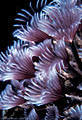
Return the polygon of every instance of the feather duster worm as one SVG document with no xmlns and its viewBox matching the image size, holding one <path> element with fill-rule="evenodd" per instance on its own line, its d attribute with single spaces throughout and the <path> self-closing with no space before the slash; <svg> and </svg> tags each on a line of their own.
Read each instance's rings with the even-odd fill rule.
<svg viewBox="0 0 82 120">
<path fill-rule="evenodd" d="M 9 63 L 5 64 L 5 70 L 7 69 L 9 71 L 1 71 L 3 74 L 0 75 L 4 78 L 7 78 L 5 80 L 10 80 L 14 81 L 19 80 L 23 80 L 23 83 L 18 82 L 20 83 L 18 84 L 23 84 L 25 81 L 27 85 L 28 86 L 21 88 L 21 91 L 24 93 L 18 92 L 17 93 L 20 99 L 21 96 L 24 100 L 27 100 L 27 104 L 34 104 L 39 106 L 45 104 L 56 101 L 57 100 L 62 97 L 62 87 L 60 82 L 60 78 L 58 76 L 58 72 L 61 73 L 61 70 L 66 70 L 68 65 L 68 62 L 70 61 L 67 60 L 68 58 L 65 46 L 65 42 L 62 40 L 58 42 L 55 46 L 51 43 L 52 40 L 48 39 L 50 40 L 46 40 L 42 43 L 41 43 L 35 47 L 35 50 L 32 49 L 34 49 L 34 45 L 32 48 L 26 48 L 23 53 L 23 49 L 20 49 L 18 52 L 17 48 L 15 54 L 14 51 L 15 49 L 10 52 L 9 58 Z M 38 56 L 40 60 L 39 59 L 39 64 L 38 62 L 36 66 L 35 64 L 35 68 L 34 70 L 32 59 L 33 55 L 36 56 Z M 32 74 L 36 74 L 34 75 L 36 76 L 30 79 L 27 78 L 29 78 L 28 75 L 29 75 L 32 77 Z M 1 107 L 2 105 L 3 107 L 4 100 L 2 103 L 1 101 Z M 31 51 L 29 55 L 28 57 L 28 51 Z M 5 92 L 8 90 L 6 89 L 3 91 Z M 9 99 L 9 96 L 8 98 L 6 101 L 10 100 Z M 57 50 L 59 47 L 59 53 Z M 15 84 L 15 88 L 17 83 L 13 83 Z M 18 91 L 19 91 L 19 86 L 18 89 L 17 87 Z M 25 55 L 23 58 L 23 54 Z M 12 81 L 11 84 L 13 85 Z M 24 65 L 28 64 L 27 65 L 27 66 Z M 29 71 L 30 69 L 31 71 L 31 72 Z M 36 51 L 37 48 L 37 53 Z M 11 76 L 9 75 L 12 74 Z M 43 49 L 44 47 L 45 49 Z M 32 56 L 31 54 L 32 52 Z M 29 60 L 30 58 L 30 62 Z M 32 68 L 31 66 L 32 64 Z M 32 71 L 33 69 L 33 73 Z M 5 72 L 5 74 L 3 73 Z M 25 73 L 26 71 L 26 75 Z M 4 80 L 3 78 L 3 82 Z M 46 45 L 46 48 L 45 47 Z M 8 57 L 7 58 L 8 60 Z M 2 93 L 3 95 L 3 92 Z M 21 102 L 21 99 L 20 100 Z"/>
<path fill-rule="evenodd" d="M 71 107 L 67 113 L 69 116 L 67 119 L 68 120 L 72 120 L 70 119 L 77 120 L 81 120 L 82 118 L 82 105 L 76 105 L 74 109 L 74 107 Z"/>
<path fill-rule="evenodd" d="M 29 114 L 27 118 L 24 120 L 39 120 L 38 114 L 36 113 L 35 109 L 32 109 Z"/>
<path fill-rule="evenodd" d="M 21 105 L 24 103 L 25 103 L 25 102 L 24 98 L 20 97 L 17 92 L 13 90 L 12 85 L 10 85 L 8 84 L 5 89 L 4 92 L 3 90 L 0 96 L 0 109 L 6 110 L 12 108 L 16 106 Z M 18 90 L 22 89 L 20 90 L 22 91 L 23 86 L 18 82 L 17 82 L 15 84 L 15 88 Z"/>
<path fill-rule="evenodd" d="M 30 22 L 30 27 L 27 23 L 26 26 L 26 30 L 22 25 L 20 29 L 18 29 L 13 33 L 14 37 L 16 37 L 22 40 L 31 41 L 35 42 L 33 41 L 39 42 L 45 40 L 47 38 L 51 37 L 57 39 L 55 40 L 60 40 L 64 37 L 65 40 L 70 42 L 72 41 L 77 30 L 79 23 L 80 25 L 80 21 L 82 18 L 82 9 L 76 5 L 77 0 L 72 1 L 68 0 L 62 0 L 64 1 L 58 0 L 59 1 L 53 0 L 49 5 L 43 6 L 43 8 L 40 14 L 38 13 L 34 13 L 34 17 L 33 15 L 32 18 Z M 57 3 L 55 6 L 56 1 Z M 27 22 L 28 24 L 28 21 Z"/>
<path fill-rule="evenodd" d="M 59 41 L 57 45 L 56 44 L 54 49 L 50 39 L 49 40 L 46 40 L 42 44 L 40 43 L 41 44 L 36 47 L 35 51 L 32 49 L 35 55 L 36 48 L 37 49 L 37 52 L 36 53 L 37 55 L 39 55 L 38 50 L 40 51 L 41 54 L 39 58 L 40 58 L 40 62 L 39 63 L 37 63 L 37 65 L 35 65 L 35 68 L 36 70 L 39 70 L 35 72 L 36 76 L 34 79 L 31 79 L 31 84 L 30 85 L 28 85 L 28 88 L 25 89 L 26 91 L 25 93 L 26 95 L 25 95 L 25 99 L 29 100 L 29 102 L 28 102 L 29 104 L 43 105 L 43 104 L 46 104 L 54 101 L 57 100 L 62 97 L 62 87 L 61 87 L 61 84 L 57 72 L 60 72 L 61 73 L 61 70 L 66 70 L 68 67 L 67 67 L 68 62 L 67 61 L 69 61 L 67 60 L 68 57 L 67 57 L 67 53 L 65 48 L 65 44 L 63 40 L 62 41 Z M 59 54 L 58 54 L 57 49 L 58 47 L 61 47 L 59 49 L 61 49 L 59 50 Z M 60 50 L 62 50 L 62 52 L 60 52 Z M 39 50 L 39 49 L 42 49 L 42 50 Z M 44 46 L 46 46 L 46 48 Z M 44 47 L 45 49 L 43 49 Z M 37 48 L 38 47 L 38 49 Z M 38 47 L 39 46 L 39 47 Z M 42 52 L 42 53 L 41 53 Z"/>
<path fill-rule="evenodd" d="M 46 33 L 50 36 L 51 36 L 57 40 L 61 40 L 62 38 L 63 36 L 65 40 L 69 42 L 71 42 L 72 41 L 77 30 L 79 23 L 80 25 L 80 19 L 81 21 L 82 13 L 81 15 L 82 10 L 80 9 L 75 5 L 77 1 L 76 0 L 72 1 L 66 0 L 67 1 L 63 0 L 62 1 L 60 0 L 59 0 L 59 4 L 56 6 L 51 5 L 44 7 L 43 12 L 45 12 L 45 14 L 49 17 L 47 17 L 45 21 L 45 19 L 41 19 L 38 26 L 39 26 L 40 30 L 44 31 Z"/>
<path fill-rule="evenodd" d="M 75 108 L 76 109 L 72 108 L 71 108 L 69 113 L 71 117 L 72 118 L 80 120 L 82 119 L 82 105 L 79 106 L 78 104 Z"/>
<path fill-rule="evenodd" d="M 35 109 L 34 110 L 34 106 L 38 107 L 44 105 L 42 106 L 46 106 L 46 104 L 50 104 L 56 102 L 62 98 L 63 96 L 64 98 L 63 88 L 62 84 L 64 79 L 60 76 L 64 71 L 66 72 L 70 71 L 69 67 L 70 68 L 76 73 L 70 64 L 69 57 L 67 50 L 67 44 L 72 43 L 75 34 L 79 25 L 82 16 L 81 11 L 82 13 L 81 7 L 77 6 L 76 2 L 78 1 L 76 0 L 71 1 L 69 0 L 54 0 L 48 4 L 46 0 L 43 0 L 39 3 L 41 3 L 41 8 L 42 8 L 40 12 L 36 12 L 32 15 L 27 11 L 23 9 L 21 11 L 25 14 L 19 13 L 18 12 L 18 16 L 20 16 L 23 18 L 16 18 L 15 20 L 20 22 L 24 21 L 26 26 L 21 25 L 14 25 L 19 27 L 14 31 L 13 35 L 19 39 L 21 39 L 17 42 L 14 42 L 14 45 L 7 49 L 6 54 L 2 53 L 1 51 L 0 58 L 0 81 L 4 82 L 6 81 L 10 81 L 10 84 L 7 85 L 5 89 L 1 92 L 0 97 L 0 109 L 5 110 L 18 106 L 25 108 L 31 107 L 33 109 L 32 110 L 28 116 L 27 120 L 34 119 L 39 119 Z M 52 116 L 53 118 L 52 114 L 53 110 L 54 110 L 56 119 L 58 119 L 56 115 L 58 115 L 59 114 L 55 106 L 51 106 L 47 111 L 47 115 L 44 120 L 51 119 L 48 117 Z M 27 14 L 30 18 L 30 22 L 28 21 L 27 20 Z M 38 8 L 39 4 L 38 0 L 37 3 L 36 7 Z M 76 109 L 77 112 L 80 109 Z M 28 42 L 23 42 L 26 41 Z"/>
<path fill-rule="evenodd" d="M 1 72 L 0 76 L 0 80 L 2 81 L 11 80 L 22 80 L 28 78 L 34 77 L 34 72 L 35 72 L 33 64 L 31 58 L 29 56 L 28 50 L 25 48 L 23 49 L 24 44 L 22 42 L 22 45 L 19 41 L 18 44 L 15 40 L 14 45 L 13 47 L 12 45 L 10 49 L 9 47 L 7 52 L 6 50 L 7 55 L 6 55 L 3 53 L 1 53 L 0 58 L 0 62 L 1 60 L 0 65 L 0 74 Z"/>
<path fill-rule="evenodd" d="M 49 106 L 47 109 L 47 111 L 46 115 L 45 120 L 58 120 L 59 118 L 59 113 L 58 109 L 54 104 L 53 106 Z"/>
</svg>

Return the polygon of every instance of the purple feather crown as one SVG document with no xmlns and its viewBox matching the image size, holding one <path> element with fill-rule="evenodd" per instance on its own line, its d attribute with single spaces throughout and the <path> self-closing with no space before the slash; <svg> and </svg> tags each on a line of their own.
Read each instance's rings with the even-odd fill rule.
<svg viewBox="0 0 82 120">
<path fill-rule="evenodd" d="M 13 25 L 18 28 L 13 32 L 13 36 L 17 38 L 18 40 L 19 41 L 14 41 L 14 46 L 13 44 L 10 48 L 9 46 L 8 49 L 5 54 L 1 51 L 0 58 L 0 81 L 3 82 L 10 81 L 10 84 L 7 84 L 5 89 L 1 92 L 0 97 L 0 109 L 3 110 L 7 110 L 15 107 L 18 106 L 25 108 L 32 108 L 32 112 L 28 117 L 29 120 L 30 120 L 33 114 L 34 114 L 35 118 L 35 120 L 38 119 L 38 114 L 37 114 L 34 106 L 40 106 L 44 105 L 44 106 L 55 102 L 60 101 L 64 98 L 66 99 L 69 97 L 65 95 L 69 93 L 68 91 L 69 87 L 72 88 L 74 87 L 74 80 L 78 74 L 81 78 L 82 76 L 82 67 L 78 64 L 82 64 L 82 50 L 77 51 L 76 50 L 77 54 L 74 54 L 73 50 L 76 49 L 74 42 L 75 37 L 80 25 L 81 25 L 82 15 L 82 8 L 81 6 L 77 4 L 77 0 L 54 0 L 49 3 L 45 0 L 40 1 L 38 0 L 36 5 L 36 9 L 38 9 L 40 3 L 41 10 L 38 12 L 36 11 L 32 14 L 27 11 L 28 10 L 23 9 L 20 11 L 22 12 L 17 14 L 19 18 L 16 18 L 17 24 Z M 60 116 L 57 109 L 55 105 L 47 109 L 53 109 L 56 113 L 56 119 L 54 120 L 60 119 L 57 116 Z M 49 113 L 52 114 L 52 112 L 48 111 L 49 112 L 45 114 L 48 116 L 44 119 L 47 120 L 51 117 L 47 114 Z M 75 61 L 76 62 L 75 67 L 73 67 L 73 61 Z M 31 8 L 33 9 L 31 5 L 30 3 Z"/>
</svg>

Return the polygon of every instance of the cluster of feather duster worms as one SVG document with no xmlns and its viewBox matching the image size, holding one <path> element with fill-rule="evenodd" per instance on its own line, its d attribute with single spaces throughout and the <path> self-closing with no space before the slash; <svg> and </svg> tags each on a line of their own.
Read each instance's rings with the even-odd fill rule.
<svg viewBox="0 0 82 120">
<path fill-rule="evenodd" d="M 26 120 L 82 120 L 82 103 L 81 105 L 82 99 L 81 95 L 82 89 L 82 43 L 81 36 L 82 23 L 81 25 L 82 19 L 82 7 L 81 3 L 76 0 L 54 0 L 48 3 L 48 0 L 38 0 L 36 4 L 36 10 L 33 9 L 31 3 L 30 4 L 33 14 L 29 13 L 27 10 L 23 9 L 17 14 L 18 18 L 16 18 L 17 24 L 13 25 L 17 28 L 13 33 L 13 36 L 17 38 L 19 41 L 14 41 L 14 45 L 13 45 L 7 49 L 6 53 L 0 52 L 0 80 L 4 85 L 6 81 L 7 83 L 5 89 L 1 91 L 0 96 L 0 110 L 7 110 L 18 106 L 28 110 L 31 109 L 26 118 Z M 40 114 L 41 109 L 45 111 L 44 115 Z"/>
</svg>

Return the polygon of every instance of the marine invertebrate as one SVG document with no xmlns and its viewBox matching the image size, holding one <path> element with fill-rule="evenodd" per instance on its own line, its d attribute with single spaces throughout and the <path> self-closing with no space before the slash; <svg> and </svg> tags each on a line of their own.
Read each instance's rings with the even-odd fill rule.
<svg viewBox="0 0 82 120">
<path fill-rule="evenodd" d="M 3 90 L 0 96 L 0 109 L 7 110 L 5 109 L 9 109 L 18 105 L 20 105 L 24 103 L 26 101 L 21 97 L 13 90 L 11 85 L 7 85 L 4 91 Z M 21 86 L 18 85 L 21 85 L 17 83 L 19 82 L 16 82 L 15 87 L 19 88 L 20 91 Z"/>
<path fill-rule="evenodd" d="M 65 1 L 57 0 L 59 1 L 53 1 L 47 6 L 47 5 L 43 7 L 43 8 L 40 14 L 36 13 L 34 14 L 34 18 L 33 16 L 30 23 L 30 27 L 29 25 L 25 30 L 23 26 L 19 29 L 18 29 L 14 32 L 14 36 L 20 39 L 30 41 L 37 41 L 37 42 L 45 40 L 45 39 L 49 37 L 48 36 L 56 39 L 57 40 L 62 39 L 63 36 L 66 41 L 72 41 L 74 37 L 75 33 L 76 32 L 82 16 L 81 13 L 82 12 L 80 8 L 79 7 L 75 5 L 77 1 L 73 0 L 75 1 L 70 1 L 68 0 L 68 1 L 63 0 Z M 32 35 L 31 37 L 30 35 L 31 33 Z M 55 4 L 57 2 L 56 6 Z M 29 35 L 29 38 L 28 36 Z"/>
<path fill-rule="evenodd" d="M 46 115 L 45 120 L 51 120 L 49 119 L 54 120 L 58 120 L 59 118 L 59 114 L 58 109 L 54 104 L 53 106 L 49 106 L 47 109 L 47 111 Z"/>
<path fill-rule="evenodd" d="M 31 58 L 29 56 L 28 50 L 25 48 L 23 49 L 24 44 L 19 41 L 17 43 L 15 40 L 13 47 L 12 45 L 10 49 L 9 47 L 7 52 L 6 50 L 6 55 L 2 52 L 1 51 L 0 62 L 1 60 L 0 67 L 0 72 L 1 70 L 2 74 L 0 74 L 0 79 L 1 81 L 12 80 L 22 80 L 26 78 L 30 78 L 30 77 L 34 76 L 34 72 L 35 72 Z M 30 66 L 30 70 L 29 68 Z"/>
<path fill-rule="evenodd" d="M 74 108 L 76 109 L 72 108 L 71 109 L 69 113 L 71 117 L 71 118 L 80 119 L 81 120 L 82 118 L 82 105 L 78 106 L 78 105 Z"/>
<path fill-rule="evenodd" d="M 81 64 L 80 59 L 82 55 L 81 54 L 82 50 L 78 49 L 81 51 L 79 53 L 77 50 L 75 55 L 74 51 L 73 53 L 73 48 L 76 50 L 75 44 L 74 41 L 74 37 L 79 27 L 80 22 L 82 18 L 82 16 L 81 11 L 82 13 L 81 7 L 77 5 L 77 0 L 54 0 L 48 4 L 46 0 L 42 0 L 40 6 L 41 4 L 41 9 L 39 12 L 35 12 L 33 15 L 31 14 L 27 11 L 23 9 L 21 11 L 25 14 L 19 13 L 18 12 L 18 16 L 21 16 L 21 18 L 17 18 L 14 20 L 21 22 L 25 22 L 25 25 L 21 24 L 16 24 L 14 25 L 18 28 L 14 31 L 13 36 L 19 38 L 18 42 L 14 40 L 14 45 L 10 47 L 8 47 L 8 49 L 5 54 L 1 51 L 0 58 L 0 81 L 4 83 L 6 81 L 11 81 L 1 93 L 0 96 L 0 109 L 5 110 L 18 106 L 25 108 L 31 108 L 32 110 L 28 116 L 27 120 L 34 119 L 39 119 L 39 117 L 36 109 L 40 108 L 38 107 L 45 106 L 45 112 L 46 110 L 46 105 L 51 103 L 56 104 L 57 101 L 64 99 L 67 101 L 68 98 L 66 98 L 65 94 L 68 93 L 68 89 L 71 88 L 69 91 L 70 93 L 73 88 L 76 89 L 74 86 L 74 81 L 77 77 L 77 75 L 81 76 L 78 79 L 82 77 L 81 67 L 80 66 L 78 62 L 79 60 Z M 54 112 L 58 114 L 57 115 L 55 119 L 57 119 L 60 117 L 57 117 L 59 114 L 57 109 L 54 104 L 53 106 L 48 109 L 46 114 L 46 118 L 44 115 L 45 120 L 52 115 L 52 111 L 54 110 Z M 78 68 L 78 70 L 73 68 L 70 61 L 75 61 L 76 63 L 76 68 Z M 73 58 L 70 59 L 68 49 L 70 49 Z M 64 83 L 70 81 L 71 87 L 68 83 L 68 88 Z M 41 1 L 37 1 L 37 6 L 36 4 L 37 9 L 39 6 L 39 2 Z M 27 14 L 30 18 L 29 22 L 28 20 L 27 22 Z M 79 82 L 80 84 L 80 79 Z"/>
<path fill-rule="evenodd" d="M 39 118 L 35 110 L 36 109 L 32 109 L 29 114 L 27 118 L 25 119 L 28 120 L 38 120 Z"/>
<path fill-rule="evenodd" d="M 68 112 L 69 116 L 68 119 L 71 120 L 71 119 L 76 120 L 81 120 L 82 118 L 82 105 L 76 105 L 75 108 L 73 107 L 70 108 Z"/>
</svg>

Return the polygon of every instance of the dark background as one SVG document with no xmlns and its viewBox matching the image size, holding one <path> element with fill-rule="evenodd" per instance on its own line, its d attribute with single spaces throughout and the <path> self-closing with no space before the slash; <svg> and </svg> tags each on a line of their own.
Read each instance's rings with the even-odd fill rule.
<svg viewBox="0 0 82 120">
<path fill-rule="evenodd" d="M 13 26 L 15 23 L 14 19 L 16 18 L 18 11 L 19 13 L 21 9 L 27 9 L 28 11 L 29 1 L 31 0 L 9 0 L 5 1 L 1 1 L 0 4 L 0 52 L 3 51 L 5 51 L 9 45 L 13 44 L 13 40 L 14 40 L 16 39 L 12 36 L 12 32 L 13 32 L 15 28 Z M 33 1 L 34 3 L 34 0 Z"/>
</svg>

